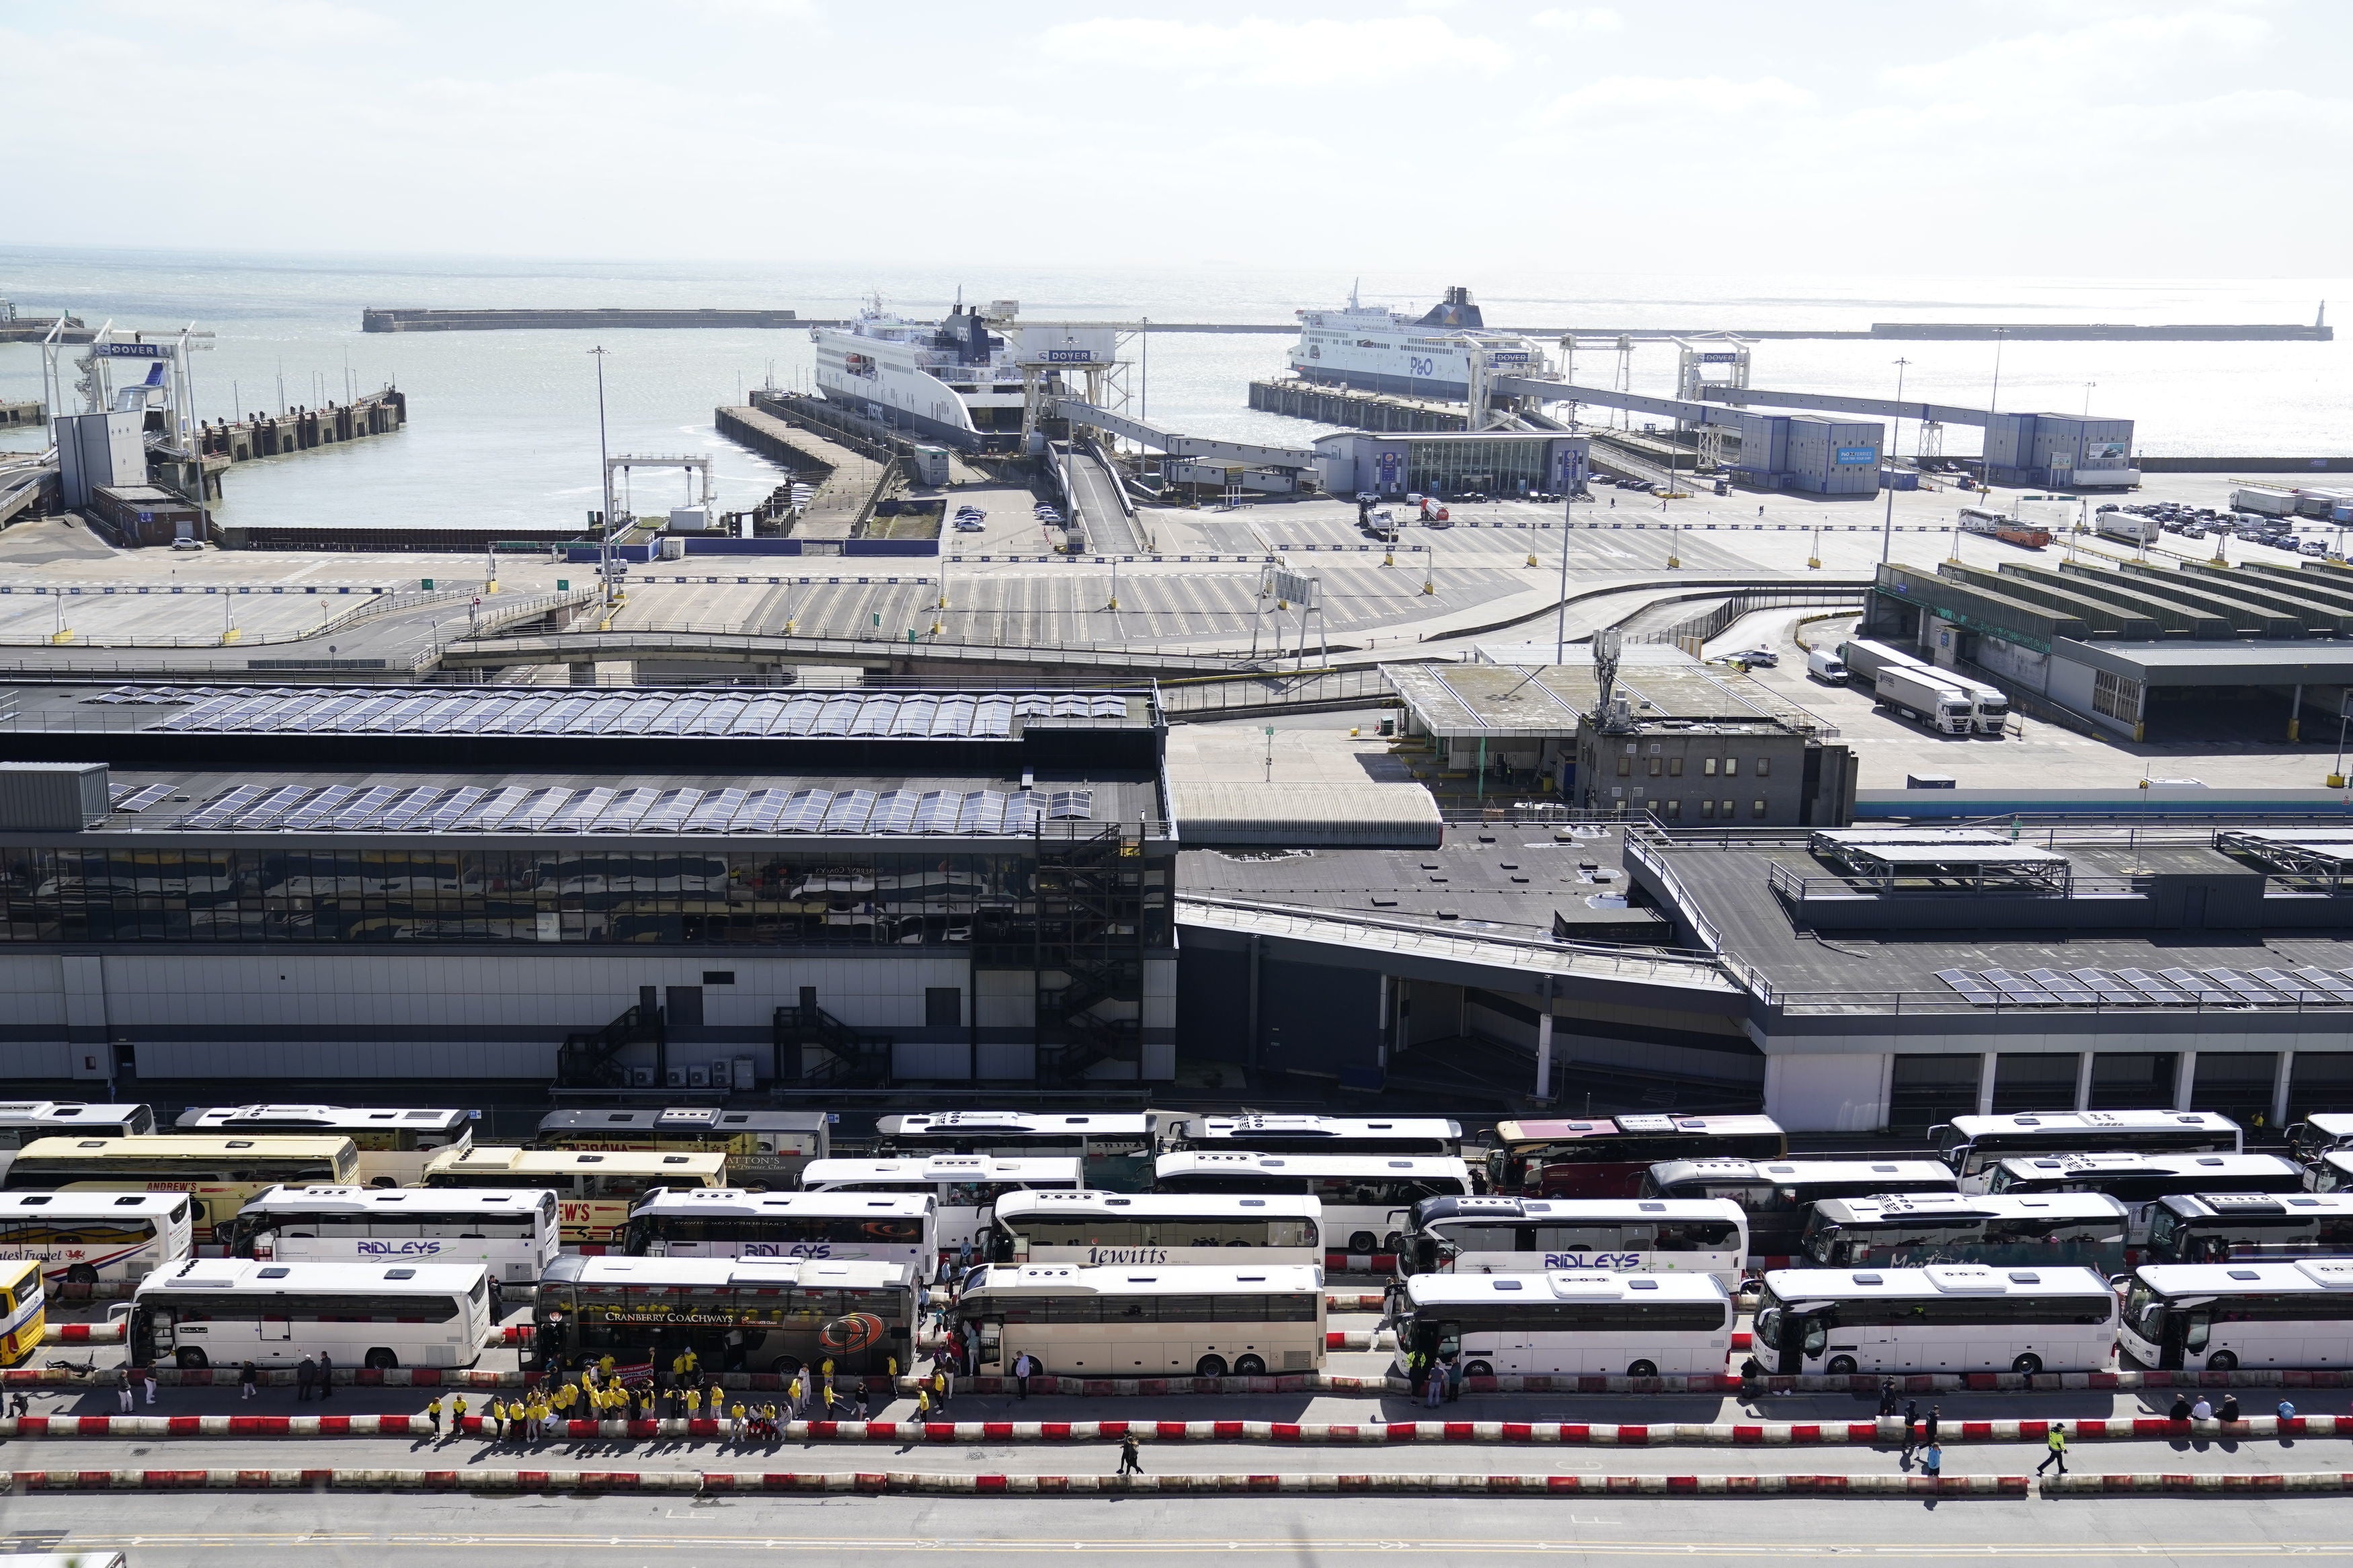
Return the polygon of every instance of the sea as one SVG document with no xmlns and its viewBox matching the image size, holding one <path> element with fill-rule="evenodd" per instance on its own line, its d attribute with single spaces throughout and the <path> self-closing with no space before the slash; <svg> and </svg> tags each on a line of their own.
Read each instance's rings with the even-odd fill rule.
<svg viewBox="0 0 2353 1568">
<path fill-rule="evenodd" d="M 391 384 L 407 394 L 409 426 L 396 436 L 237 467 L 227 477 L 219 521 L 241 526 L 298 524 L 565 526 L 599 503 L 599 359 L 604 443 L 614 455 L 708 455 L 722 510 L 753 506 L 781 480 L 776 467 L 715 436 L 712 412 L 759 386 L 809 387 L 813 348 L 807 329 L 363 333 L 363 308 L 762 307 L 818 318 L 849 317 L 868 299 L 918 320 L 941 314 L 956 300 L 1018 300 L 1025 318 L 1136 321 L 1125 376 L 1134 407 L 1161 426 L 1211 437 L 1297 445 L 1326 427 L 1249 409 L 1245 384 L 1285 368 L 1287 336 L 1149 331 L 1149 321 L 1289 323 L 1297 310 L 1338 305 L 1356 289 L 1366 301 L 1424 309 L 1451 285 L 1469 287 L 1491 324 L 1602 333 L 1610 329 L 1866 329 L 1874 321 L 2306 322 L 2328 301 L 2353 303 L 2353 280 L 2305 278 L 2232 279 L 1618 274 L 1493 272 L 1470 260 L 1449 276 L 1254 269 L 1119 270 L 1047 267 L 559 261 L 411 257 L 264 255 L 0 247 L 0 296 L 24 315 L 71 314 L 129 330 L 210 331 L 209 351 L 192 356 L 199 416 L 320 405 Z M 2353 453 L 2353 342 L 1868 342 L 1764 340 L 1753 345 L 1753 385 L 1895 396 L 1958 404 L 2132 417 L 2146 455 L 2316 456 Z M 0 343 L 0 398 L 40 398 L 44 376 L 37 345 Z M 1672 395 L 1677 353 L 1670 343 L 1636 344 L 1625 370 L 1633 391 Z M 649 514 L 691 500 L 688 477 L 654 470 L 634 478 L 629 510 Z M 1616 353 L 1580 349 L 1576 379 L 1608 385 L 1620 371 Z M 1942 431 L 1947 456 L 1975 452 L 1974 430 Z M 0 431 L 0 448 L 41 445 L 39 431 Z M 1906 426 L 1896 449 L 1915 451 L 1920 432 Z"/>
</svg>

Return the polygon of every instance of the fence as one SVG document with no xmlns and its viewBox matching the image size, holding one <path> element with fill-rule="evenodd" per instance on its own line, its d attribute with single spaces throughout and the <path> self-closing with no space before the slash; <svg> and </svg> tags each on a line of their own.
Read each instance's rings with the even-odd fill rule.
<svg viewBox="0 0 2353 1568">
<path fill-rule="evenodd" d="M 1746 615 L 1765 609 L 1816 605 L 1859 605 L 1864 588 L 1854 584 L 1826 584 L 1739 590 L 1716 607 L 1655 632 L 1630 634 L 1625 641 L 1642 644 L 1676 644 L 1687 637 L 1695 637 L 1704 642 L 1718 636 Z"/>
</svg>

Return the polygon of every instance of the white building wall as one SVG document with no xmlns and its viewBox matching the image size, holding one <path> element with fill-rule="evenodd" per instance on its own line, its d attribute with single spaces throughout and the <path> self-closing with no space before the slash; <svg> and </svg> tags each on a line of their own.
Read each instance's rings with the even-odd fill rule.
<svg viewBox="0 0 2353 1568">
<path fill-rule="evenodd" d="M 1884 1127 L 1887 1118 L 1887 1058 L 1883 1055 L 1836 1054 L 1772 1055 L 1766 1060 L 1765 1111 L 1790 1132 L 1866 1131 Z"/>
<path fill-rule="evenodd" d="M 258 953 L 121 949 L 100 954 L 0 954 L 0 1024 L 24 1037 L 0 1043 L 0 1079 L 106 1078 L 111 1040 L 131 1039 L 142 1078 L 529 1078 L 551 1076 L 563 1035 L 599 1027 L 638 1001 L 639 987 L 701 986 L 705 1029 L 746 1032 L 750 1039 L 671 1039 L 674 1064 L 751 1054 L 766 1071 L 766 1036 L 776 1006 L 798 1002 L 801 986 L 815 986 L 820 1007 L 852 1027 L 880 1032 L 925 1030 L 925 989 L 948 986 L 966 994 L 965 1014 L 984 1029 L 1029 1029 L 1036 1002 L 1029 972 L 981 972 L 977 997 L 968 957 L 958 953 L 754 955 L 725 952 L 449 953 L 324 948 Z M 898 1070 L 910 1077 L 1032 1078 L 1036 1051 L 1031 1041 L 986 1043 L 976 1060 L 969 1040 L 900 1043 Z M 1145 1027 L 1174 1029 L 1176 972 L 1173 960 L 1146 963 Z M 1174 1077 L 1174 1046 L 1164 1040 L 1146 1046 L 1145 1077 Z M 732 972 L 733 984 L 703 984 L 709 971 Z"/>
</svg>

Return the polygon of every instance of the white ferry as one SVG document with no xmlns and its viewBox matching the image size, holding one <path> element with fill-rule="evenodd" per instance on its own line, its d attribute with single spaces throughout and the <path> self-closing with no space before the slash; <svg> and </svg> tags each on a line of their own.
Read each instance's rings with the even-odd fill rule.
<svg viewBox="0 0 2353 1568">
<path fill-rule="evenodd" d="M 1036 336 L 1039 329 L 1013 327 L 1018 303 L 1000 300 L 987 308 L 957 306 L 937 321 L 905 320 L 885 310 L 876 299 L 849 326 L 812 328 L 818 388 L 827 399 L 867 418 L 965 449 L 1008 449 L 1018 443 L 1023 423 L 1022 353 L 1054 363 L 1097 364 L 1110 359 L 1109 345 L 1089 342 L 1057 350 L 1009 342 L 993 327 L 1019 337 Z M 1054 396 L 1066 391 L 1059 370 L 1046 370 L 1044 392 Z"/>
<path fill-rule="evenodd" d="M 1346 308 L 1335 310 L 1300 310 L 1301 334 L 1290 355 L 1293 371 L 1304 379 L 1360 389 L 1439 399 L 1464 400 L 1469 396 L 1468 348 L 1484 346 L 1491 368 L 1507 374 L 1550 377 L 1556 374 L 1534 341 L 1515 334 L 1485 330 L 1481 311 L 1464 287 L 1448 289 L 1443 301 L 1419 317 L 1360 303 L 1353 289 Z"/>
</svg>

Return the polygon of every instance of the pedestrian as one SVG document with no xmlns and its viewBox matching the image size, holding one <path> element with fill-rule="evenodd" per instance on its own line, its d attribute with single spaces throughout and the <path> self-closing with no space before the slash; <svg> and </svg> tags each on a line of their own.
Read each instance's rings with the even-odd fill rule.
<svg viewBox="0 0 2353 1568">
<path fill-rule="evenodd" d="M 856 1417 L 862 1422 L 871 1422 L 873 1417 L 874 1394 L 871 1380 L 861 1378 L 859 1392 L 859 1405 Z"/>
<path fill-rule="evenodd" d="M 152 1363 L 141 1370 L 144 1387 L 144 1405 L 150 1408 L 155 1405 L 158 1383 L 157 1375 Z M 2228 1419 L 2235 1419 L 2235 1399 L 2232 1403 L 2232 1414 Z"/>
<path fill-rule="evenodd" d="M 438 1440 L 441 1435 L 442 1407 L 442 1395 L 437 1391 L 428 1402 L 426 1414 L 435 1439 Z"/>
<path fill-rule="evenodd" d="M 2223 1424 L 2238 1423 L 2242 1417 L 2239 1400 L 2235 1392 L 2228 1392 L 2216 1414 L 2217 1419 Z M 150 1386 L 152 1391 L 152 1373 Z"/>
<path fill-rule="evenodd" d="M 1117 1474 L 1123 1477 L 1131 1474 L 1143 1475 L 1140 1463 L 1139 1446 L 1136 1438 L 1132 1431 L 1124 1434 L 1121 1440 L 1121 1460 Z"/>
<path fill-rule="evenodd" d="M 1923 1474 L 1929 1479 L 1941 1479 L 1942 1449 L 1939 1444 L 1930 1442 L 1923 1452 Z"/>
<path fill-rule="evenodd" d="M 1932 1405 L 1924 1424 L 1923 1436 L 1926 1442 L 1932 1445 L 1937 1442 L 1940 1431 L 1941 1405 Z"/>
<path fill-rule="evenodd" d="M 254 1362 L 248 1360 L 242 1363 L 239 1375 L 240 1395 L 241 1400 L 248 1400 L 258 1396 L 258 1368 Z"/>
<path fill-rule="evenodd" d="M 1459 1399 L 1462 1390 L 1465 1374 L 1462 1363 L 1459 1354 L 1450 1354 L 1443 1358 L 1446 1388 L 1445 1398 L 1449 1403 Z"/>
<path fill-rule="evenodd" d="M 943 1417 L 947 1414 L 952 1394 L 952 1384 L 948 1373 L 944 1370 L 934 1370 L 931 1384 L 935 1409 Z"/>
<path fill-rule="evenodd" d="M 1029 1381 L 1036 1364 L 1028 1352 L 1024 1350 L 1017 1356 L 1012 1369 L 1017 1383 L 1017 1396 L 1025 1401 L 1029 1395 Z"/>
<path fill-rule="evenodd" d="M 119 1367 L 116 1378 L 120 1413 L 128 1415 L 133 1412 L 133 1376 L 132 1368 L 127 1362 Z"/>
<path fill-rule="evenodd" d="M 2188 1421 L 2191 1418 L 2192 1413 L 2191 1405 L 2187 1394 L 2183 1393 L 2177 1393 L 2176 1398 L 2168 1411 L 2168 1419 L 2177 1422 Z"/>
<path fill-rule="evenodd" d="M 1894 1381 L 1892 1377 L 1885 1377 L 1881 1384 L 1878 1415 L 1881 1418 L 1892 1417 L 1897 1413 L 1898 1400 Z"/>
<path fill-rule="evenodd" d="M 1908 1460 L 1918 1447 L 1917 1426 L 1919 1420 L 1919 1409 L 1916 1401 L 1906 1401 L 1903 1414 L 1905 1431 L 1903 1452 L 1904 1458 Z"/>
<path fill-rule="evenodd" d="M 319 1358 L 319 1396 L 322 1401 L 332 1398 L 333 1376 L 333 1364 L 331 1353 L 322 1352 Z"/>
<path fill-rule="evenodd" d="M 8 1412 L 11 1418 L 25 1418 L 29 1413 L 29 1400 L 27 1394 L 20 1389 L 10 1392 L 8 1403 Z"/>
<path fill-rule="evenodd" d="M 317 1364 L 313 1356 L 306 1352 L 297 1368 L 298 1402 L 308 1402 L 313 1398 L 317 1375 Z"/>
<path fill-rule="evenodd" d="M 1425 1408 L 1436 1409 L 1442 1402 L 1446 1385 L 1444 1369 L 1434 1363 L 1428 1368 L 1425 1378 L 1423 1405 Z"/>
<path fill-rule="evenodd" d="M 2295 1419 L 2296 1414 L 2295 1407 L 2291 1400 L 2284 1398 L 2278 1402 L 2275 1412 L 2276 1416 L 2283 1421 Z"/>
<path fill-rule="evenodd" d="M 2063 1423 L 2054 1422 L 2050 1425 L 2046 1438 L 2047 1454 L 2045 1458 L 2037 1468 L 2036 1474 L 2041 1475 L 2050 1465 L 2056 1464 L 2062 1476 L 2067 1473 L 2065 1459 L 2067 1442 Z"/>
<path fill-rule="evenodd" d="M 452 1405 L 451 1436 L 455 1437 L 462 1435 L 469 1406 L 463 1393 L 453 1395 Z"/>
<path fill-rule="evenodd" d="M 2193 1422 L 2204 1422 L 2213 1418 L 2214 1412 L 2211 1401 L 2201 1393 L 2190 1410 L 2190 1417 Z"/>
</svg>

